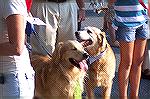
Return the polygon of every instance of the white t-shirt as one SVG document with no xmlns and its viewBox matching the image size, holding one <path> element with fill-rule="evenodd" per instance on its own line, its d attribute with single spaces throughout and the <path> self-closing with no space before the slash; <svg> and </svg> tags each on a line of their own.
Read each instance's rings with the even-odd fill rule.
<svg viewBox="0 0 150 99">
<path fill-rule="evenodd" d="M 6 23 L 5 19 L 10 15 L 14 14 L 18 14 L 22 15 L 26 18 L 27 14 L 28 16 L 27 12 L 25 0 L 0 0 L 0 43 L 8 42 L 8 35 Z M 29 56 L 26 46 L 24 46 L 24 49 L 21 55 L 19 56 L 0 56 L 0 73 L 6 73 L 11 71 L 13 71 L 11 72 L 20 70 L 23 71 L 31 71 L 29 70 L 33 71 L 33 70 L 30 64 Z M 26 21 L 25 19 L 25 23 L 26 25 Z"/>
</svg>

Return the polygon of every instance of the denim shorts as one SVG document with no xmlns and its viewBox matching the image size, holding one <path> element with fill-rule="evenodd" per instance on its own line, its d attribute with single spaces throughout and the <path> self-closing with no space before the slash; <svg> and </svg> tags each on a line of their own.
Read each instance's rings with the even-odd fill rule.
<svg viewBox="0 0 150 99">
<path fill-rule="evenodd" d="M 145 23 L 141 26 L 136 28 L 124 27 L 118 27 L 118 29 L 116 31 L 116 39 L 119 41 L 124 41 L 131 42 L 137 39 L 147 39 L 148 37 L 148 26 L 147 22 Z"/>
<path fill-rule="evenodd" d="M 0 99 L 32 99 L 34 94 L 34 73 L 30 73 L 26 72 L 27 73 L 20 72 L 22 73 L 11 73 L 7 74 L 3 73 L 4 78 L 4 82 L 2 83 L 0 83 Z"/>
</svg>

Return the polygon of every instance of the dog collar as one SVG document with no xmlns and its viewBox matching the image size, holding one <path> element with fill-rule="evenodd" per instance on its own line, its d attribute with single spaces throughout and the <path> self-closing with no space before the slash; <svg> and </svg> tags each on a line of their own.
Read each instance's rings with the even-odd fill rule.
<svg viewBox="0 0 150 99">
<path fill-rule="evenodd" d="M 108 48 L 107 45 L 106 46 L 105 50 L 99 53 L 98 55 L 94 56 L 89 56 L 89 58 L 87 60 L 88 65 L 90 65 L 96 61 L 97 60 L 101 58 L 106 52 Z"/>
</svg>

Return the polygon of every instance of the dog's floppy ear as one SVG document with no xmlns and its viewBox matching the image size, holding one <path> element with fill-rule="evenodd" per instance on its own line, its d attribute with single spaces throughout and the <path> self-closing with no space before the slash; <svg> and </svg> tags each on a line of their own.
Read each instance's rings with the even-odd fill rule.
<svg viewBox="0 0 150 99">
<path fill-rule="evenodd" d="M 106 37 L 105 32 L 101 32 L 98 36 L 98 37 L 101 41 L 101 46 L 104 47 L 105 47 L 106 43 L 107 43 L 105 39 L 106 39 Z"/>
<path fill-rule="evenodd" d="M 102 46 L 105 46 L 106 45 L 106 41 L 105 38 L 106 40 L 106 36 L 105 32 L 101 32 L 100 34 L 102 37 Z"/>
<path fill-rule="evenodd" d="M 60 42 L 57 44 L 52 56 L 54 60 L 59 60 L 61 57 L 61 49 L 64 43 L 62 42 Z"/>
</svg>

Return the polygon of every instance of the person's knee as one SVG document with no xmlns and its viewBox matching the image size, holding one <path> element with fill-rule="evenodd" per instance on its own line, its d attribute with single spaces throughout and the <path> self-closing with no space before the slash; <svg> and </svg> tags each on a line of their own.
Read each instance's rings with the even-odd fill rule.
<svg viewBox="0 0 150 99">
<path fill-rule="evenodd" d="M 123 69 L 129 70 L 132 65 L 132 61 L 130 60 L 124 60 L 120 62 L 120 67 L 121 65 Z"/>
</svg>

